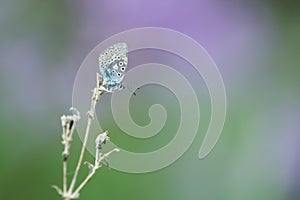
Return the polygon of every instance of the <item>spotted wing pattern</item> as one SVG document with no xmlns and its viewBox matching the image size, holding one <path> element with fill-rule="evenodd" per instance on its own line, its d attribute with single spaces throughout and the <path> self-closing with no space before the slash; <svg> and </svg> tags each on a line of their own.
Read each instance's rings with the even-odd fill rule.
<svg viewBox="0 0 300 200">
<path fill-rule="evenodd" d="M 122 83 L 121 82 L 124 76 L 126 68 L 128 63 L 128 59 L 127 54 L 128 52 L 126 43 L 119 43 L 112 46 L 111 46 L 102 52 L 99 56 L 99 63 L 100 73 L 102 77 L 103 81 L 106 81 L 106 84 L 104 86 L 104 90 L 108 92 L 113 92 L 114 90 L 118 90 L 123 89 Z"/>
</svg>

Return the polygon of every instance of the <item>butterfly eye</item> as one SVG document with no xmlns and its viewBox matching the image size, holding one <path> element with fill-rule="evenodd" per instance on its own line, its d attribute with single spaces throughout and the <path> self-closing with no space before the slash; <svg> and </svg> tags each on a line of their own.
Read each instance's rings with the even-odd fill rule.
<svg viewBox="0 0 300 200">
<path fill-rule="evenodd" d="M 117 59 L 120 60 L 120 56 L 117 56 Z"/>
<path fill-rule="evenodd" d="M 119 65 L 122 66 L 123 66 L 123 62 L 119 62 Z"/>
<path fill-rule="evenodd" d="M 125 69 L 125 67 L 121 67 L 121 71 L 124 71 Z"/>
</svg>

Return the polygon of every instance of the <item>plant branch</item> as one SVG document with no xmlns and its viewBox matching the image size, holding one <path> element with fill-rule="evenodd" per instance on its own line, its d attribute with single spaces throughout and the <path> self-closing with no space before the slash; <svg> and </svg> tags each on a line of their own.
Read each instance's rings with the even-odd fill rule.
<svg viewBox="0 0 300 200">
<path fill-rule="evenodd" d="M 70 200 L 78 198 L 81 190 L 89 181 L 95 173 L 101 166 L 101 162 L 105 162 L 108 166 L 107 158 L 111 153 L 120 151 L 116 148 L 104 154 L 100 153 L 101 148 L 102 150 L 102 145 L 106 144 L 106 141 L 109 140 L 108 133 L 107 131 L 98 135 L 95 141 L 96 143 L 96 155 L 94 165 L 88 162 L 85 162 L 89 169 L 89 173 L 86 177 L 81 183 L 75 191 L 74 190 L 75 186 L 78 176 L 83 160 L 86 147 L 90 132 L 92 120 L 94 119 L 96 105 L 99 101 L 100 97 L 106 90 L 105 86 L 107 81 L 102 82 L 102 78 L 97 72 L 97 86 L 93 90 L 90 108 L 88 112 L 88 116 L 86 129 L 82 146 L 77 165 L 69 188 L 68 189 L 67 170 L 67 162 L 69 157 L 71 144 L 74 131 L 77 123 L 80 118 L 80 114 L 75 108 L 71 108 L 73 115 L 61 116 L 62 132 L 62 144 L 64 145 L 63 156 L 63 186 L 61 190 L 58 186 L 52 186 L 64 200 Z"/>
<path fill-rule="evenodd" d="M 67 162 L 65 159 L 63 162 L 63 193 L 66 193 L 67 191 Z"/>
<path fill-rule="evenodd" d="M 79 194 L 80 190 L 86 185 L 95 173 L 101 166 L 101 162 L 107 158 L 108 156 L 114 152 L 119 152 L 119 149 L 116 148 L 112 150 L 101 156 L 99 160 L 96 159 L 95 162 L 95 164 L 91 170 L 88 175 L 84 180 L 74 192 L 74 194 Z"/>
<path fill-rule="evenodd" d="M 72 138 L 75 128 L 76 123 L 77 123 L 80 118 L 80 113 L 74 108 L 70 108 L 71 111 L 73 111 L 73 115 L 66 115 L 68 116 L 63 115 L 61 118 L 62 132 L 62 144 L 64 145 L 64 149 L 62 154 L 63 158 L 63 191 L 62 191 L 59 189 L 62 194 L 63 195 L 67 193 L 67 162 L 69 155 L 69 151 L 71 144 Z M 58 187 L 57 186 L 53 187 L 58 191 Z"/>
<path fill-rule="evenodd" d="M 86 129 L 83 143 L 81 151 L 77 165 L 75 171 L 70 187 L 68 193 L 71 194 L 74 188 L 77 178 L 80 168 L 81 167 L 85 151 L 89 135 L 91 124 L 94 117 L 96 105 L 98 102 L 100 97 L 103 93 L 103 92 L 100 88 L 102 84 L 101 75 L 100 77 L 97 73 L 97 86 L 98 87 L 94 88 L 92 97 L 91 102 L 90 110 L 88 112 L 88 120 Z"/>
</svg>

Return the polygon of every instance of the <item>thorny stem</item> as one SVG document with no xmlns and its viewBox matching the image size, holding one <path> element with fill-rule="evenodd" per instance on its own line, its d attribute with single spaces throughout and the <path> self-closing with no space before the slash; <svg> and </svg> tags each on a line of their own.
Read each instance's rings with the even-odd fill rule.
<svg viewBox="0 0 300 200">
<path fill-rule="evenodd" d="M 83 158 L 85 151 L 87 143 L 91 125 L 92 120 L 94 119 L 94 115 L 97 102 L 99 101 L 99 97 L 103 94 L 103 91 L 99 89 L 101 85 L 101 84 L 98 80 L 97 86 L 93 91 L 93 96 L 92 96 L 90 109 L 88 112 L 88 120 L 84 138 L 83 144 L 79 158 L 75 171 L 70 187 L 68 193 L 71 194 L 74 188 L 77 178 L 80 168 L 82 164 Z M 98 79 L 98 76 L 97 77 Z"/>
<path fill-rule="evenodd" d="M 95 161 L 95 165 L 94 166 L 91 170 L 87 177 L 85 179 L 74 192 L 74 194 L 79 194 L 80 190 L 86 185 L 95 173 L 99 168 L 102 161 L 107 158 L 110 154 L 114 152 L 118 152 L 120 150 L 115 148 L 115 149 L 112 150 L 101 156 L 99 160 Z"/>
</svg>

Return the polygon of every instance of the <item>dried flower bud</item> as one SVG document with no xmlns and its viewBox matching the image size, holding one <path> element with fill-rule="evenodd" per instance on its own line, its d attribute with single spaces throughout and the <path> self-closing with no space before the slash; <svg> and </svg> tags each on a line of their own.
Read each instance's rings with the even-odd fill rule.
<svg viewBox="0 0 300 200">
<path fill-rule="evenodd" d="M 73 111 L 73 115 L 67 115 L 67 116 L 65 115 L 61 116 L 61 123 L 63 128 L 66 129 L 72 130 L 74 125 L 78 120 L 79 122 L 80 116 L 80 114 L 78 110 L 74 108 L 70 108 L 71 111 Z"/>
<path fill-rule="evenodd" d="M 96 145 L 97 150 L 98 149 L 101 149 L 103 144 L 105 144 L 108 139 L 109 141 L 109 137 L 107 136 L 108 132 L 106 130 L 105 132 L 98 135 L 95 141 Z"/>
<path fill-rule="evenodd" d="M 67 119 L 66 121 L 66 116 L 64 115 L 61 116 L 61 121 L 62 127 L 66 127 L 66 123 Z"/>
<path fill-rule="evenodd" d="M 70 112 L 71 110 L 73 113 L 73 115 L 65 115 L 61 116 L 61 123 L 63 131 L 62 132 L 62 143 L 64 146 L 64 150 L 62 154 L 63 156 L 63 160 L 66 162 L 69 156 L 69 149 L 71 144 L 72 138 L 73 133 L 75 128 L 76 123 L 78 122 L 80 118 L 80 114 L 78 110 L 74 108 L 70 108 Z"/>
<path fill-rule="evenodd" d="M 83 163 L 89 168 L 89 173 L 91 173 L 94 167 L 94 165 L 87 161 Z"/>
</svg>

